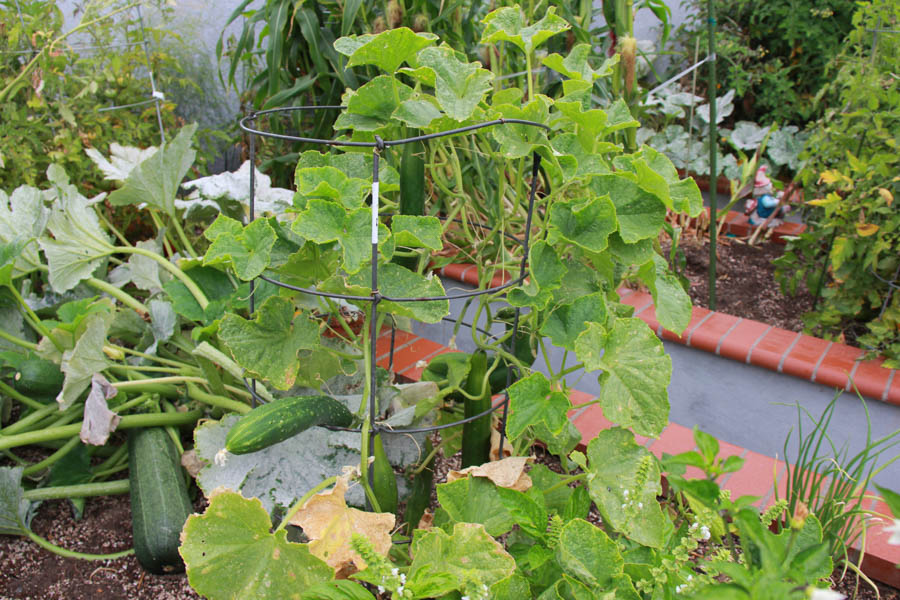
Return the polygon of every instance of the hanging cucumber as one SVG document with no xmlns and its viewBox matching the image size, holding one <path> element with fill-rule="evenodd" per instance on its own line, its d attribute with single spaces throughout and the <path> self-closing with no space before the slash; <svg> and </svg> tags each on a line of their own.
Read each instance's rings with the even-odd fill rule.
<svg viewBox="0 0 900 600">
<path fill-rule="evenodd" d="M 424 144 L 420 142 L 411 142 L 403 145 L 399 168 L 400 186 L 400 192 L 399 213 L 403 215 L 421 216 L 425 214 L 425 179 Z M 417 257 L 397 257 L 396 262 L 410 269 L 416 269 Z M 408 131 L 410 138 L 419 135 L 418 130 L 412 129 Z"/>
<path fill-rule="evenodd" d="M 487 373 L 487 354 L 483 351 L 478 351 L 471 355 L 470 361 L 471 365 L 465 387 L 466 393 L 474 398 L 465 398 L 464 413 L 466 418 L 482 413 L 491 407 L 491 395 L 490 386 L 485 384 L 485 377 Z M 462 445 L 462 467 L 485 464 L 489 459 L 491 423 L 491 415 L 487 414 L 483 417 L 463 424 Z"/>
<path fill-rule="evenodd" d="M 434 475 L 433 467 L 435 458 L 432 454 L 433 446 L 430 438 L 426 438 L 424 449 L 424 456 L 431 456 L 430 460 L 413 478 L 411 491 L 407 500 L 406 510 L 404 521 L 409 524 L 409 532 L 416 528 L 429 504 L 431 499 L 431 492 Z"/>
<path fill-rule="evenodd" d="M 243 416 L 231 429 L 226 438 L 225 450 L 234 454 L 244 454 L 258 451 L 296 435 L 315 425 L 349 426 L 352 421 L 352 415 L 345 405 L 327 396 L 302 396 L 282 398 L 255 408 Z"/>
<path fill-rule="evenodd" d="M 372 465 L 372 488 L 382 512 L 396 513 L 398 508 L 398 492 L 396 478 L 383 446 L 381 434 L 373 435 L 373 453 L 374 461 Z"/>
<path fill-rule="evenodd" d="M 185 522 L 192 512 L 178 453 L 164 427 L 150 427 L 130 430 L 128 436 L 129 466 L 129 479 L 131 499 L 133 541 L 136 557 L 143 568 L 152 573 L 159 574 L 184 571 L 184 565 L 178 551 L 181 532 Z"/>
</svg>

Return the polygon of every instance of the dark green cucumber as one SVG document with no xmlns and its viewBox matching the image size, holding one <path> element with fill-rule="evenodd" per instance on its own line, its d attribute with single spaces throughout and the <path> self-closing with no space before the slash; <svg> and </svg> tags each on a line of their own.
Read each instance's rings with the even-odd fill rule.
<svg viewBox="0 0 900 600">
<path fill-rule="evenodd" d="M 323 395 L 317 396 L 301 396 L 282 398 L 255 408 L 246 414 L 231 428 L 226 438 L 226 450 L 234 454 L 244 454 L 258 451 L 296 435 L 315 425 L 350 426 L 352 419 L 352 415 L 345 405 L 334 399 Z"/>
<path fill-rule="evenodd" d="M 14 377 L 13 386 L 17 391 L 29 396 L 39 397 L 54 396 L 59 393 L 64 381 L 64 377 L 58 365 L 50 361 L 39 358 L 28 358 L 20 364 Z"/>
<path fill-rule="evenodd" d="M 421 216 L 425 214 L 425 164 L 422 155 L 425 146 L 420 142 L 403 144 L 399 168 L 400 188 L 399 213 L 403 215 Z M 417 267 L 417 257 L 396 257 L 396 263 L 413 270 Z M 419 135 L 418 130 L 412 129 L 408 131 L 409 138 Z"/>
<path fill-rule="evenodd" d="M 417 526 L 430 502 L 434 473 L 433 469 L 434 461 L 433 455 L 429 462 L 417 473 L 413 479 L 409 496 L 407 500 L 406 510 L 404 518 L 409 525 L 410 534 Z M 433 446 L 430 438 L 426 438 L 423 452 L 426 457 L 432 454 Z"/>
<path fill-rule="evenodd" d="M 487 354 L 483 351 L 476 351 L 470 358 L 470 368 L 465 387 L 466 394 L 475 398 L 465 398 L 464 407 L 464 413 L 466 418 L 479 414 L 490 408 L 491 404 L 490 386 L 485 384 L 485 376 L 487 372 Z M 462 467 L 484 464 L 489 461 L 491 423 L 491 414 L 463 424 L 462 443 Z"/>
<path fill-rule="evenodd" d="M 381 512 L 396 513 L 398 508 L 399 499 L 396 478 L 383 446 L 381 435 L 375 435 L 373 441 L 373 453 L 374 461 L 372 465 L 372 490 L 378 502 Z"/>
<path fill-rule="evenodd" d="M 181 531 L 192 510 L 178 453 L 164 427 L 151 427 L 130 430 L 128 437 L 129 463 L 129 476 L 132 517 L 133 541 L 136 557 L 143 568 L 151 573 L 160 574 L 184 571 L 184 565 L 178 551 Z"/>
</svg>

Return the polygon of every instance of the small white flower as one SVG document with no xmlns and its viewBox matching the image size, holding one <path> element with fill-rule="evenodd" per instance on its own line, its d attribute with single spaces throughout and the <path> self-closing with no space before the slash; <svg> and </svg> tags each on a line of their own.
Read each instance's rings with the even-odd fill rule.
<svg viewBox="0 0 900 600">
<path fill-rule="evenodd" d="M 406 575 L 404 574 L 399 574 L 399 579 L 401 583 L 405 585 L 406 581 Z"/>
<path fill-rule="evenodd" d="M 688 576 L 687 574 L 686 581 L 691 581 L 693 577 L 692 576 L 690 573 Z"/>
<path fill-rule="evenodd" d="M 697 529 L 699 527 L 699 523 L 698 522 L 694 522 L 689 528 L 689 531 L 693 531 Z"/>
<path fill-rule="evenodd" d="M 708 527 L 704 525 L 700 527 L 700 536 L 702 540 L 709 540 L 711 535 Z"/>
<path fill-rule="evenodd" d="M 818 588 L 810 586 L 807 590 L 808 597 L 812 600 L 843 600 L 847 597 L 845 595 L 831 589 L 822 588 Z"/>
<path fill-rule="evenodd" d="M 891 536 L 886 543 L 893 545 L 900 545 L 900 519 L 893 519 L 893 524 L 884 527 L 884 531 L 891 534 Z"/>
<path fill-rule="evenodd" d="M 379 594 L 383 594 L 385 592 L 385 588 L 382 586 L 380 585 L 376 587 Z"/>
<path fill-rule="evenodd" d="M 629 491 L 628 489 L 624 489 L 623 492 L 623 496 L 627 498 L 629 495 Z"/>
<path fill-rule="evenodd" d="M 675 593 L 676 593 L 680 594 L 682 591 L 686 586 L 686 584 L 680 584 L 682 585 L 677 585 L 675 588 Z"/>
<path fill-rule="evenodd" d="M 401 584 L 397 589 L 397 593 L 398 595 L 402 595 L 404 588 L 403 584 L 402 586 Z"/>
<path fill-rule="evenodd" d="M 391 574 L 396 577 L 399 573 L 399 568 L 395 568 L 397 567 L 391 569 Z"/>
<path fill-rule="evenodd" d="M 421 369 L 423 369 L 427 367 L 429 363 L 425 360 L 420 360 L 416 362 L 415 367 Z"/>
<path fill-rule="evenodd" d="M 215 465 L 221 467 L 225 465 L 228 457 L 227 449 L 223 448 L 217 452 L 214 457 L 214 461 Z"/>
<path fill-rule="evenodd" d="M 642 509 L 643 507 L 643 503 L 641 502 L 639 502 L 637 506 L 638 506 L 638 509 Z"/>
<path fill-rule="evenodd" d="M 623 503 L 621 506 L 621 507 L 623 510 L 627 508 L 626 507 L 627 505 Z"/>
</svg>

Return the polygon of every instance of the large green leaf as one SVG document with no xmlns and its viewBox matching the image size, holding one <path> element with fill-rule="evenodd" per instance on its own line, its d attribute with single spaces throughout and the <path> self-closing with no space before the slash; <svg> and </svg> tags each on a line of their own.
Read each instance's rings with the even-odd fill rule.
<svg viewBox="0 0 900 600">
<path fill-rule="evenodd" d="M 456 590 L 483 597 L 485 588 L 511 575 L 515 569 L 515 561 L 485 530 L 481 525 L 466 523 L 457 523 L 450 534 L 441 529 L 417 530 L 410 550 L 414 558 L 407 575 L 407 588 L 418 598 L 439 597 Z"/>
<path fill-rule="evenodd" d="M 483 525 L 488 534 L 496 537 L 509 532 L 515 523 L 504 503 L 496 486 L 488 478 L 468 476 L 449 483 L 439 484 L 436 489 L 439 504 L 444 508 L 455 523 L 475 523 Z"/>
<path fill-rule="evenodd" d="M 457 121 L 464 121 L 470 117 L 481 100 L 490 89 L 494 75 L 490 71 L 480 68 L 480 63 L 468 63 L 461 60 L 451 48 L 443 46 L 438 48 L 426 48 L 419 53 L 417 58 L 420 65 L 430 68 L 435 72 L 435 96 L 446 114 Z"/>
<path fill-rule="evenodd" d="M 602 142 L 607 125 L 608 115 L 604 110 L 598 108 L 590 109 L 585 109 L 580 102 L 572 101 L 557 101 L 553 106 L 576 125 L 576 133 L 585 151 L 594 151 L 598 142 Z"/>
<path fill-rule="evenodd" d="M 40 190 L 29 186 L 21 186 L 13 191 L 10 197 L 0 189 L 0 243 L 9 244 L 17 240 L 23 243 L 15 261 L 12 276 L 17 277 L 35 270 L 42 264 L 37 244 L 31 242 L 41 236 L 47 224 L 50 212 L 44 205 Z"/>
<path fill-rule="evenodd" d="M 444 296 L 445 292 L 439 278 L 422 276 L 394 263 L 378 264 L 378 287 L 383 296 L 398 298 L 419 298 Z M 427 323 L 437 323 L 449 313 L 449 301 L 441 300 L 406 302 L 397 302 L 383 299 L 379 304 L 379 311 L 412 318 Z M 371 294 L 371 269 L 364 269 L 348 277 L 336 276 L 322 283 L 320 289 L 324 291 L 363 296 Z"/>
<path fill-rule="evenodd" d="M 225 313 L 219 328 L 219 336 L 238 364 L 245 368 L 250 375 L 268 380 L 278 389 L 287 390 L 294 384 L 300 364 L 299 351 L 314 349 L 318 344 L 319 326 L 304 314 L 294 317 L 294 305 L 285 298 L 274 296 L 269 298 L 259 307 L 255 319 L 250 321 L 231 313 Z"/>
<path fill-rule="evenodd" d="M 566 272 L 566 267 L 554 248 L 554 247 L 542 240 L 535 243 L 529 250 L 529 266 L 532 277 L 523 285 L 510 291 L 508 299 L 513 306 L 530 306 L 540 310 L 546 307 L 552 297 L 553 290 L 559 287 Z"/>
<path fill-rule="evenodd" d="M 62 411 L 72 405 L 89 385 L 94 374 L 99 373 L 110 364 L 103 351 L 107 338 L 107 334 L 115 314 L 111 311 L 93 313 L 84 320 L 84 327 L 83 331 L 72 349 L 67 350 L 63 353 L 60 370 L 65 374 L 64 384 L 56 399 Z"/>
<path fill-rule="evenodd" d="M 677 277 L 670 272 L 666 260 L 654 252 L 651 260 L 644 264 L 639 270 L 638 275 L 650 290 L 654 301 L 656 317 L 664 328 L 679 334 L 687 327 L 690 321 L 692 312 L 692 303 Z"/>
<path fill-rule="evenodd" d="M 654 195 L 670 209 L 694 216 L 698 215 L 703 209 L 703 199 L 695 181 L 691 178 L 680 180 L 675 167 L 665 155 L 645 145 L 637 157 L 631 161 L 630 168 L 638 175 L 638 185 L 644 190 Z"/>
<path fill-rule="evenodd" d="M 621 237 L 627 243 L 634 243 L 642 239 L 656 237 L 662 227 L 666 212 L 666 207 L 656 196 L 641 189 L 633 179 L 634 175 L 616 173 L 594 177 L 591 181 L 591 187 L 598 196 L 608 194 L 614 205 Z"/>
<path fill-rule="evenodd" d="M 365 178 L 350 176 L 338 168 L 330 166 L 298 168 L 295 173 L 298 195 L 307 200 L 314 198 L 336 201 L 348 209 L 354 209 L 362 206 L 371 189 L 371 169 L 367 172 Z"/>
<path fill-rule="evenodd" d="M 528 427 L 543 422 L 552 434 L 561 433 L 568 423 L 567 412 L 572 406 L 568 398 L 564 393 L 557 391 L 551 391 L 550 381 L 541 373 L 535 373 L 517 382 L 510 387 L 508 391 L 510 400 L 509 407 L 509 413 L 506 432 L 510 439 L 514 441 L 524 433 Z"/>
<path fill-rule="evenodd" d="M 571 243 L 591 252 L 601 252 L 607 248 L 609 235 L 617 230 L 616 210 L 608 195 L 553 203 L 551 207 L 549 219 L 550 223 L 548 242 L 553 245 L 561 241 Z"/>
<path fill-rule="evenodd" d="M 401 246 L 413 248 L 427 248 L 438 251 L 443 248 L 441 224 L 439 218 L 428 216 L 396 215 L 392 218 L 391 229 L 397 246 Z"/>
<path fill-rule="evenodd" d="M 535 539 L 542 540 L 546 535 L 548 519 L 548 514 L 544 499 L 544 493 L 538 488 L 532 487 L 526 492 L 519 491 L 511 488 L 498 487 L 497 490 L 503 505 L 515 523 L 525 533 Z"/>
<path fill-rule="evenodd" d="M 24 497 L 24 490 L 21 484 L 23 467 L 0 467 L 0 534 L 16 536 L 24 535 L 27 530 L 26 520 L 28 511 L 29 503 Z"/>
<path fill-rule="evenodd" d="M 403 62 L 414 64 L 417 52 L 437 41 L 437 36 L 428 32 L 416 33 L 405 27 L 387 30 L 377 35 L 367 34 L 342 37 L 335 41 L 334 46 L 337 51 L 349 57 L 348 67 L 372 64 L 378 66 L 383 72 L 393 75 Z"/>
<path fill-rule="evenodd" d="M 360 131 L 375 131 L 391 123 L 394 111 L 405 101 L 413 98 L 414 92 L 412 88 L 395 80 L 391 75 L 381 75 L 371 80 L 355 91 L 347 92 L 345 100 L 347 110 L 340 115 L 334 125 L 335 129 L 352 129 Z"/>
<path fill-rule="evenodd" d="M 563 19 L 555 14 L 556 8 L 552 7 L 548 9 L 544 17 L 531 25 L 526 25 L 526 17 L 519 6 L 498 8 L 488 14 L 483 21 L 485 26 L 481 41 L 482 44 L 504 41 L 510 42 L 528 55 L 549 38 L 570 28 L 569 24 Z"/>
<path fill-rule="evenodd" d="M 91 201 L 77 193 L 70 185 L 61 191 L 51 212 L 47 227 L 53 237 L 45 236 L 39 239 L 39 243 L 47 258 L 49 265 L 49 281 L 52 288 L 59 293 L 65 292 L 73 288 L 81 281 L 89 277 L 104 261 L 105 257 L 112 253 L 114 249 L 109 237 L 103 230 L 96 214 L 91 207 Z"/>
<path fill-rule="evenodd" d="M 193 163 L 197 152 L 191 148 L 192 137 L 197 128 L 197 124 L 191 124 L 182 128 L 174 139 L 163 145 L 159 150 L 132 169 L 121 188 L 111 193 L 109 197 L 110 203 L 116 206 L 146 204 L 176 218 L 174 202 L 179 185 Z"/>
<path fill-rule="evenodd" d="M 332 579 L 334 571 L 327 564 L 311 554 L 306 545 L 288 542 L 286 529 L 271 532 L 272 522 L 258 499 L 245 499 L 238 493 L 223 489 L 211 497 L 209 506 L 203 515 L 192 515 L 185 524 L 182 536 L 183 541 L 179 551 L 184 559 L 190 584 L 199 593 L 212 600 L 236 598 L 247 598 L 279 600 L 298 597 L 302 590 L 312 585 Z"/>
<path fill-rule="evenodd" d="M 413 128 L 422 128 L 426 127 L 433 121 L 441 116 L 441 112 L 433 103 L 426 100 L 417 99 L 403 101 L 394 112 L 393 117 L 398 120 Z"/>
<path fill-rule="evenodd" d="M 556 558 L 566 573 L 591 587 L 607 587 L 616 576 L 623 573 L 624 561 L 615 542 L 599 527 L 582 519 L 576 519 L 569 522 L 563 527 L 556 550 Z"/>
<path fill-rule="evenodd" d="M 586 324 L 592 322 L 605 325 L 608 314 L 606 302 L 602 293 L 593 293 L 588 295 L 577 297 L 572 303 L 559 306 L 548 315 L 540 330 L 541 334 L 549 337 L 554 345 L 573 351 L 575 350 L 575 342 L 578 337 L 585 329 Z"/>
<path fill-rule="evenodd" d="M 639 127 L 640 123 L 634 119 L 626 102 L 620 97 L 607 108 L 607 124 L 605 130 L 606 135 L 622 129 L 635 127 Z"/>
<path fill-rule="evenodd" d="M 576 44 L 565 58 L 558 54 L 552 54 L 541 60 L 544 65 L 572 79 L 584 81 L 592 83 L 596 79 L 612 75 L 615 66 L 619 60 L 619 54 L 605 60 L 599 69 L 594 69 L 590 66 L 588 58 L 595 56 L 589 44 Z"/>
<path fill-rule="evenodd" d="M 587 447 L 589 493 L 603 516 L 604 523 L 642 545 L 658 548 L 662 548 L 672 528 L 671 524 L 661 509 L 657 497 L 661 492 L 660 473 L 657 460 L 646 448 L 637 444 L 632 433 L 619 427 L 600 431 Z"/>
<path fill-rule="evenodd" d="M 521 158 L 529 155 L 536 146 L 549 145 L 546 133 L 542 128 L 520 124 L 505 124 L 493 127 L 492 132 L 495 138 L 500 145 L 500 152 L 507 158 Z M 531 121 L 542 124 L 549 124 L 549 110 L 550 100 L 546 97 L 540 95 L 524 106 L 508 104 L 494 104 L 492 117 L 496 118 L 517 119 Z"/>
<path fill-rule="evenodd" d="M 651 437 L 658 436 L 668 423 L 669 407 L 667 388 L 671 375 L 671 359 L 665 352 L 661 342 L 643 321 L 636 318 L 616 319 L 611 331 L 607 332 L 601 325 L 587 322 L 585 330 L 575 341 L 576 356 L 584 362 L 586 371 L 602 369 L 599 381 L 602 387 L 599 397 L 605 417 L 613 422 L 633 429 L 639 434 Z"/>
<path fill-rule="evenodd" d="M 256 278 L 268 267 L 271 253 L 276 241 L 276 233 L 265 219 L 256 219 L 245 227 L 238 221 L 224 215 L 220 214 L 203 234 L 211 243 L 203 259 L 204 265 L 217 264 L 229 264 L 241 280 L 248 281 Z"/>
<path fill-rule="evenodd" d="M 371 184 L 373 169 L 373 158 L 371 153 L 354 152 L 337 154 L 333 153 L 325 153 L 312 150 L 301 153 L 296 168 L 295 178 L 298 190 L 303 184 L 300 172 L 306 169 L 320 167 L 334 167 L 351 179 L 359 179 Z M 399 176 L 396 170 L 385 161 L 381 160 L 379 167 L 379 174 L 380 188 L 382 192 L 399 190 Z"/>
<path fill-rule="evenodd" d="M 343 252 L 343 269 L 351 274 L 358 272 L 372 258 L 371 227 L 371 208 L 364 207 L 348 212 L 338 203 L 314 199 L 309 201 L 305 210 L 298 215 L 291 228 L 293 232 L 318 244 L 325 244 L 336 241 L 341 245 Z M 383 260 L 390 260 L 393 254 L 394 242 L 387 227 L 379 223 L 379 245 Z"/>
</svg>

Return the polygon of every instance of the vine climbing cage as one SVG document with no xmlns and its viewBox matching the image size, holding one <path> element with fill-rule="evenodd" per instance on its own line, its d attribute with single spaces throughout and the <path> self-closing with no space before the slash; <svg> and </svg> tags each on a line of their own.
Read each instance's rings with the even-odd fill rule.
<svg viewBox="0 0 900 600">
<path fill-rule="evenodd" d="M 532 153 L 531 182 L 527 189 L 527 208 L 524 232 L 519 237 L 503 230 L 499 233 L 521 251 L 517 275 L 485 288 L 434 296 L 413 297 L 385 295 L 379 289 L 379 223 L 395 215 L 380 212 L 380 164 L 385 154 L 392 148 L 414 143 L 469 134 L 482 129 L 518 125 L 549 130 L 548 125 L 523 119 L 498 119 L 414 137 L 386 140 L 376 135 L 373 142 L 338 139 L 321 139 L 267 131 L 260 126 L 260 119 L 328 110 L 342 110 L 343 106 L 330 105 L 326 106 L 302 106 L 275 108 L 251 113 L 240 120 L 239 125 L 248 138 L 250 168 L 249 222 L 256 220 L 255 192 L 256 188 L 255 168 L 258 138 L 336 149 L 344 148 L 372 152 L 371 190 L 369 200 L 371 215 L 371 291 L 367 296 L 326 292 L 310 287 L 296 286 L 262 274 L 257 279 L 301 294 L 362 305 L 370 307 L 368 367 L 367 415 L 369 435 L 368 456 L 372 455 L 378 435 L 394 435 L 424 434 L 459 426 L 500 412 L 500 439 L 498 452 L 502 457 L 509 402 L 508 392 L 504 389 L 501 399 L 483 412 L 450 422 L 421 427 L 394 428 L 378 422 L 376 362 L 378 358 L 376 344 L 379 335 L 377 315 L 381 302 L 410 303 L 475 299 L 484 296 L 502 295 L 525 280 L 527 273 L 527 259 L 540 170 L 541 158 L 538 153 Z M 521 307 L 514 308 L 510 351 L 514 355 L 520 324 Z M 396 324 L 391 318 L 388 371 L 392 369 L 395 344 Z M 256 380 L 245 379 L 245 383 L 252 396 L 253 404 L 267 402 L 256 391 Z M 460 325 L 471 328 L 496 341 L 496 336 L 475 324 L 461 321 Z M 251 313 L 255 311 L 256 284 L 254 279 L 251 283 L 249 307 Z M 468 225 L 484 231 L 496 231 L 492 224 L 468 222 Z M 360 432 L 362 428 L 324 426 L 333 430 Z M 513 365 L 507 372 L 506 389 L 512 384 Z M 452 317 L 444 316 L 443 321 L 455 322 Z M 372 469 L 370 465 L 368 475 L 371 483 Z"/>
</svg>

